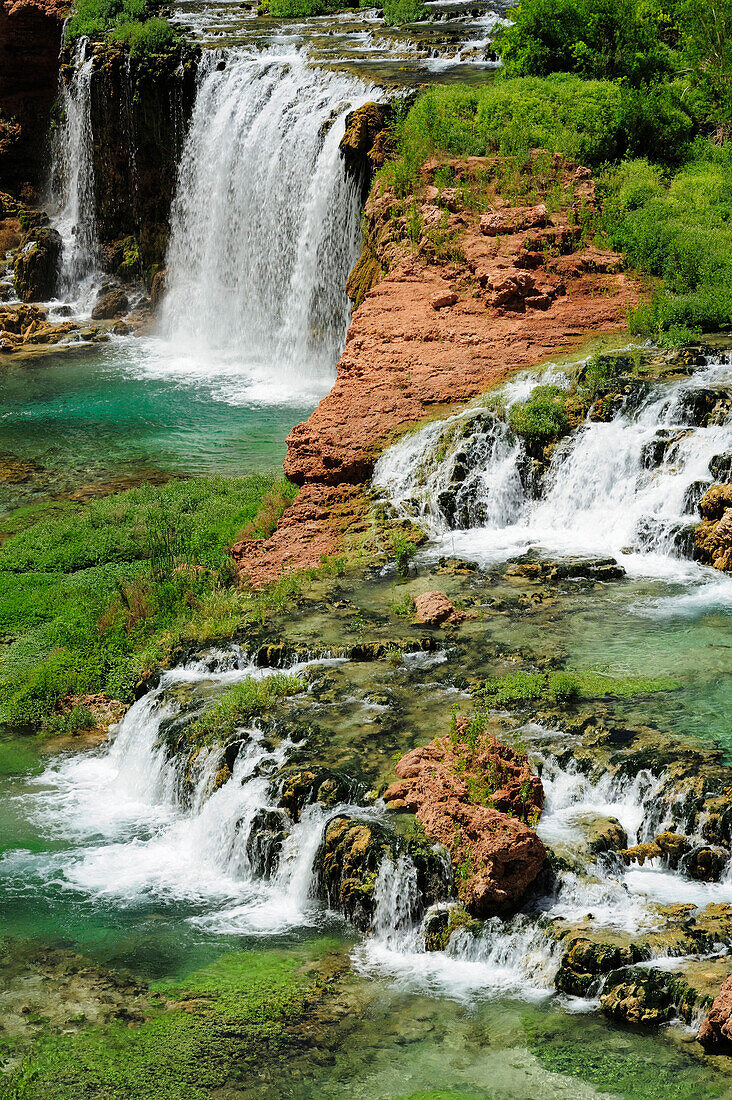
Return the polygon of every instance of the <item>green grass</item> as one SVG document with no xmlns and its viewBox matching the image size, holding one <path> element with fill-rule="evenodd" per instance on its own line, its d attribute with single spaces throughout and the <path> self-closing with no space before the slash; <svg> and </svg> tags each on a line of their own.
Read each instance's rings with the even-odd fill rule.
<svg viewBox="0 0 732 1100">
<path fill-rule="evenodd" d="M 384 0 L 383 7 L 384 20 L 387 25 L 401 25 L 424 20 L 427 16 L 428 10 L 422 0 Z"/>
<path fill-rule="evenodd" d="M 7 526 L 12 532 L 0 546 L 0 706 L 0 722 L 33 727 L 49 723 L 59 701 L 66 696 L 101 691 L 124 701 L 131 698 L 138 678 L 166 659 L 177 644 L 231 636 L 242 622 L 247 597 L 237 590 L 229 548 L 244 527 L 250 537 L 267 533 L 271 526 L 273 500 L 280 511 L 295 489 L 273 477 L 259 476 L 247 478 L 205 478 L 171 482 L 162 487 L 145 486 L 83 505 L 65 504 L 14 515 Z M 256 517 L 264 517 L 261 531 Z"/>
<path fill-rule="evenodd" d="M 568 391 L 559 387 L 548 385 L 536 387 L 526 402 L 517 402 L 509 408 L 508 421 L 513 432 L 528 442 L 542 446 L 559 439 L 570 430 L 570 421 L 565 408 L 569 397 Z"/>
<path fill-rule="evenodd" d="M 641 677 L 615 676 L 607 672 L 570 670 L 547 673 L 518 670 L 507 675 L 486 680 L 480 693 L 490 707 L 511 707 L 538 701 L 562 706 L 580 700 L 591 700 L 606 697 L 627 697 L 676 690 L 682 685 L 668 677 Z"/>
<path fill-rule="evenodd" d="M 633 160 L 607 172 L 602 182 L 604 209 L 602 223 L 608 244 L 624 252 L 633 266 L 663 281 L 651 300 L 640 305 L 630 316 L 630 331 L 658 336 L 681 329 L 692 332 L 716 331 L 732 324 L 732 146 L 715 147 L 708 143 L 700 143 L 692 160 L 673 176 L 645 160 Z"/>
<path fill-rule="evenodd" d="M 173 27 L 164 19 L 159 17 L 160 3 L 156 0 L 75 0 L 71 15 L 65 27 L 65 36 L 68 41 L 81 37 L 97 38 L 106 37 L 108 41 L 128 47 L 133 58 L 166 52 L 177 40 Z"/>
<path fill-rule="evenodd" d="M 14 1093 L 32 1100 L 78 1100 L 79 1096 L 95 1100 L 208 1100 L 213 1090 L 251 1082 L 264 1057 L 275 1059 L 287 1044 L 286 1027 L 300 1018 L 319 986 L 303 965 L 333 946 L 326 940 L 309 948 L 309 959 L 301 949 L 229 952 L 212 965 L 179 983 L 159 982 L 153 987 L 164 999 L 148 1020 L 132 1028 L 124 1021 L 88 1028 L 76 1035 L 50 1035 L 38 1041 L 28 1062 L 17 1075 L 16 1082 L 23 1074 L 28 1083 Z"/>
<path fill-rule="evenodd" d="M 257 718 L 264 718 L 275 708 L 278 702 L 284 698 L 304 692 L 308 686 L 303 677 L 284 673 L 276 673 L 259 680 L 249 679 L 228 688 L 219 696 L 215 703 L 191 724 L 186 731 L 187 738 L 192 741 L 224 743 L 239 729 Z"/>
</svg>

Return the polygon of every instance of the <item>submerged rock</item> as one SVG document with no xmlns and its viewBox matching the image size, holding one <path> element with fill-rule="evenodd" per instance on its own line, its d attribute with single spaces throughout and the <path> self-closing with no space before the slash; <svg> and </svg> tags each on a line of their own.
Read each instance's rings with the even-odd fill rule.
<svg viewBox="0 0 732 1100">
<path fill-rule="evenodd" d="M 458 610 L 452 602 L 445 594 L 438 591 L 430 591 L 415 597 L 414 601 L 416 613 L 416 618 L 418 623 L 433 627 L 437 627 L 447 623 L 459 623 L 466 618 L 465 612 Z"/>
</svg>

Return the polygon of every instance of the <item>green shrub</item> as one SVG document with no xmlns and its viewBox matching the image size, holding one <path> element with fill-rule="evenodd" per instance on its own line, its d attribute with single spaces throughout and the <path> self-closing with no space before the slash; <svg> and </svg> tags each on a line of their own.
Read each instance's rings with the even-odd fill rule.
<svg viewBox="0 0 732 1100">
<path fill-rule="evenodd" d="M 108 37 L 113 41 L 121 45 L 127 45 L 133 58 L 151 54 L 164 52 L 174 44 L 175 34 L 172 27 L 164 18 L 152 18 L 142 22 L 129 22 L 120 24 L 110 31 Z"/>
<path fill-rule="evenodd" d="M 534 389 L 527 401 L 514 404 L 509 408 L 509 424 L 513 432 L 529 442 L 541 446 L 556 440 L 569 431 L 570 423 L 566 408 L 569 395 L 567 391 L 555 386 L 539 386 Z"/>
<path fill-rule="evenodd" d="M 384 0 L 383 6 L 384 20 L 387 25 L 396 26 L 423 20 L 427 17 L 428 10 L 422 0 Z"/>
<path fill-rule="evenodd" d="M 575 701 L 580 695 L 580 686 L 577 677 L 567 672 L 555 672 L 548 677 L 547 686 L 547 691 L 550 699 L 559 705 L 565 705 Z"/>
<path fill-rule="evenodd" d="M 398 572 L 400 576 L 406 577 L 409 572 L 409 563 L 416 554 L 418 548 L 416 544 L 399 533 L 395 538 L 393 544 L 393 549 L 395 564 Z"/>
<path fill-rule="evenodd" d="M 159 0 L 76 0 L 70 17 L 65 26 L 65 35 L 68 40 L 84 37 L 97 38 L 105 35 L 109 41 L 128 47 L 132 56 L 138 57 L 165 52 L 177 41 L 172 25 L 157 15 L 160 7 Z"/>
<path fill-rule="evenodd" d="M 643 302 L 630 316 L 631 331 L 657 335 L 675 331 L 716 331 L 732 323 L 732 146 L 718 148 L 706 143 L 697 144 L 694 158 L 671 178 L 644 160 L 631 161 L 607 172 L 602 181 L 603 213 L 601 222 L 608 244 L 624 252 L 633 266 L 664 281 L 650 302 Z"/>
<path fill-rule="evenodd" d="M 669 45 L 674 36 L 674 27 L 660 7 L 634 0 L 522 0 L 511 12 L 511 24 L 497 32 L 496 44 L 508 73 L 514 75 L 545 76 L 556 72 L 575 73 L 584 77 L 615 80 L 620 78 L 637 85 L 656 80 L 673 69 L 675 56 Z"/>
</svg>

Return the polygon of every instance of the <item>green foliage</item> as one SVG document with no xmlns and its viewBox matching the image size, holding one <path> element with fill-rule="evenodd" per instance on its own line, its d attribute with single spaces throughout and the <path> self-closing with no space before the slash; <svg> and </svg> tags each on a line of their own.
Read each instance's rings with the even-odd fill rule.
<svg viewBox="0 0 732 1100">
<path fill-rule="evenodd" d="M 403 534 L 399 533 L 394 537 L 393 544 L 393 549 L 395 564 L 398 572 L 400 576 L 406 577 L 409 572 L 409 564 L 417 552 L 418 546 L 412 541 L 407 539 Z"/>
<path fill-rule="evenodd" d="M 260 679 L 248 679 L 227 688 L 207 710 L 188 727 L 187 736 L 191 741 L 226 743 L 236 731 L 250 724 L 254 719 L 266 717 L 281 699 L 304 692 L 307 686 L 303 677 L 281 673 L 276 673 Z"/>
<path fill-rule="evenodd" d="M 580 685 L 576 676 L 567 672 L 555 672 L 548 677 L 546 689 L 551 700 L 559 705 L 566 705 L 576 701 L 580 693 Z"/>
<path fill-rule="evenodd" d="M 384 20 L 387 25 L 396 26 L 423 20 L 427 17 L 428 11 L 423 0 L 384 0 L 383 6 Z"/>
<path fill-rule="evenodd" d="M 607 172 L 602 182 L 604 197 L 602 224 L 609 244 L 625 252 L 633 266 L 664 281 L 649 303 L 642 303 L 630 316 L 631 331 L 652 334 L 716 331 L 732 323 L 732 146 L 717 148 L 701 142 L 692 161 L 670 178 L 659 168 L 642 159 L 628 162 Z"/>
<path fill-rule="evenodd" d="M 174 30 L 168 22 L 157 15 L 160 5 L 158 0 L 75 0 L 72 13 L 65 27 L 67 41 L 83 37 L 98 38 L 105 35 L 109 41 L 128 47 L 132 56 L 139 57 L 166 52 L 177 40 Z"/>
<path fill-rule="evenodd" d="M 569 395 L 567 391 L 559 387 L 549 385 L 536 387 L 525 402 L 518 402 L 510 407 L 508 416 L 510 426 L 514 433 L 531 443 L 542 446 L 560 438 L 569 431 L 570 423 L 566 408 Z"/>
<path fill-rule="evenodd" d="M 358 6 L 356 2 L 350 3 L 337 0 L 266 0 L 259 8 L 259 14 L 268 14 L 276 18 L 308 18 L 321 15 L 330 14 Z"/>
<path fill-rule="evenodd" d="M 669 45 L 674 36 L 674 28 L 660 5 L 636 0 L 522 0 L 511 12 L 511 25 L 500 30 L 497 36 L 497 45 L 508 74 L 545 76 L 556 72 L 573 73 L 589 78 L 616 80 L 623 79 L 637 85 L 657 80 L 662 75 L 672 71 L 675 56 Z"/>
<path fill-rule="evenodd" d="M 25 511 L 7 524 L 11 533 L 0 546 L 0 638 L 6 643 L 0 661 L 0 721 L 35 727 L 49 720 L 61 698 L 100 690 L 123 700 L 131 699 L 136 681 L 169 654 L 172 647 L 183 639 L 200 640 L 230 636 L 242 621 L 243 596 L 233 588 L 234 570 L 228 550 L 243 526 L 254 521 L 262 504 L 274 492 L 285 499 L 289 490 L 272 477 L 205 478 L 171 482 L 162 487 L 145 486 L 80 506 L 71 503 Z"/>
<path fill-rule="evenodd" d="M 492 707 L 509 706 L 540 699 L 543 693 L 545 685 L 545 675 L 540 673 L 532 673 L 522 670 L 518 670 L 501 677 L 493 678 L 485 681 L 481 692 Z"/>
</svg>

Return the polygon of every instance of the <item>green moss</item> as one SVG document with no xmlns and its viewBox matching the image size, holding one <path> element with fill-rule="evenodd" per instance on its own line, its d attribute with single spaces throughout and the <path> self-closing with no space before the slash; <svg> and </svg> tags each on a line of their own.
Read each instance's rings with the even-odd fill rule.
<svg viewBox="0 0 732 1100">
<path fill-rule="evenodd" d="M 280 673 L 276 673 L 259 680 L 249 679 L 228 688 L 217 698 L 216 702 L 188 727 L 187 736 L 189 740 L 224 743 L 240 728 L 258 718 L 266 717 L 282 699 L 305 691 L 307 686 L 303 677 Z"/>
<path fill-rule="evenodd" d="M 606 696 L 625 697 L 677 690 L 681 687 L 679 682 L 667 677 L 639 677 L 617 676 L 604 672 L 567 670 L 553 673 L 518 671 L 506 675 L 486 680 L 481 690 L 481 694 L 491 707 L 511 707 L 535 701 L 549 702 L 562 706 L 581 699 L 588 700 L 601 698 Z"/>
<path fill-rule="evenodd" d="M 87 1029 L 80 1034 L 48 1036 L 38 1042 L 31 1059 L 16 1076 L 16 1083 L 23 1073 L 27 1083 L 22 1094 L 30 1100 L 75 1100 L 81 1096 L 103 1100 L 205 1100 L 212 1090 L 251 1078 L 263 1056 L 274 1056 L 288 1044 L 286 1028 L 301 1017 L 318 988 L 318 979 L 303 966 L 333 946 L 324 940 L 306 953 L 301 949 L 230 952 L 205 969 L 194 974 L 181 983 L 161 982 L 154 987 L 161 996 L 159 1009 L 142 1024 L 131 1029 L 125 1021 Z"/>
</svg>

